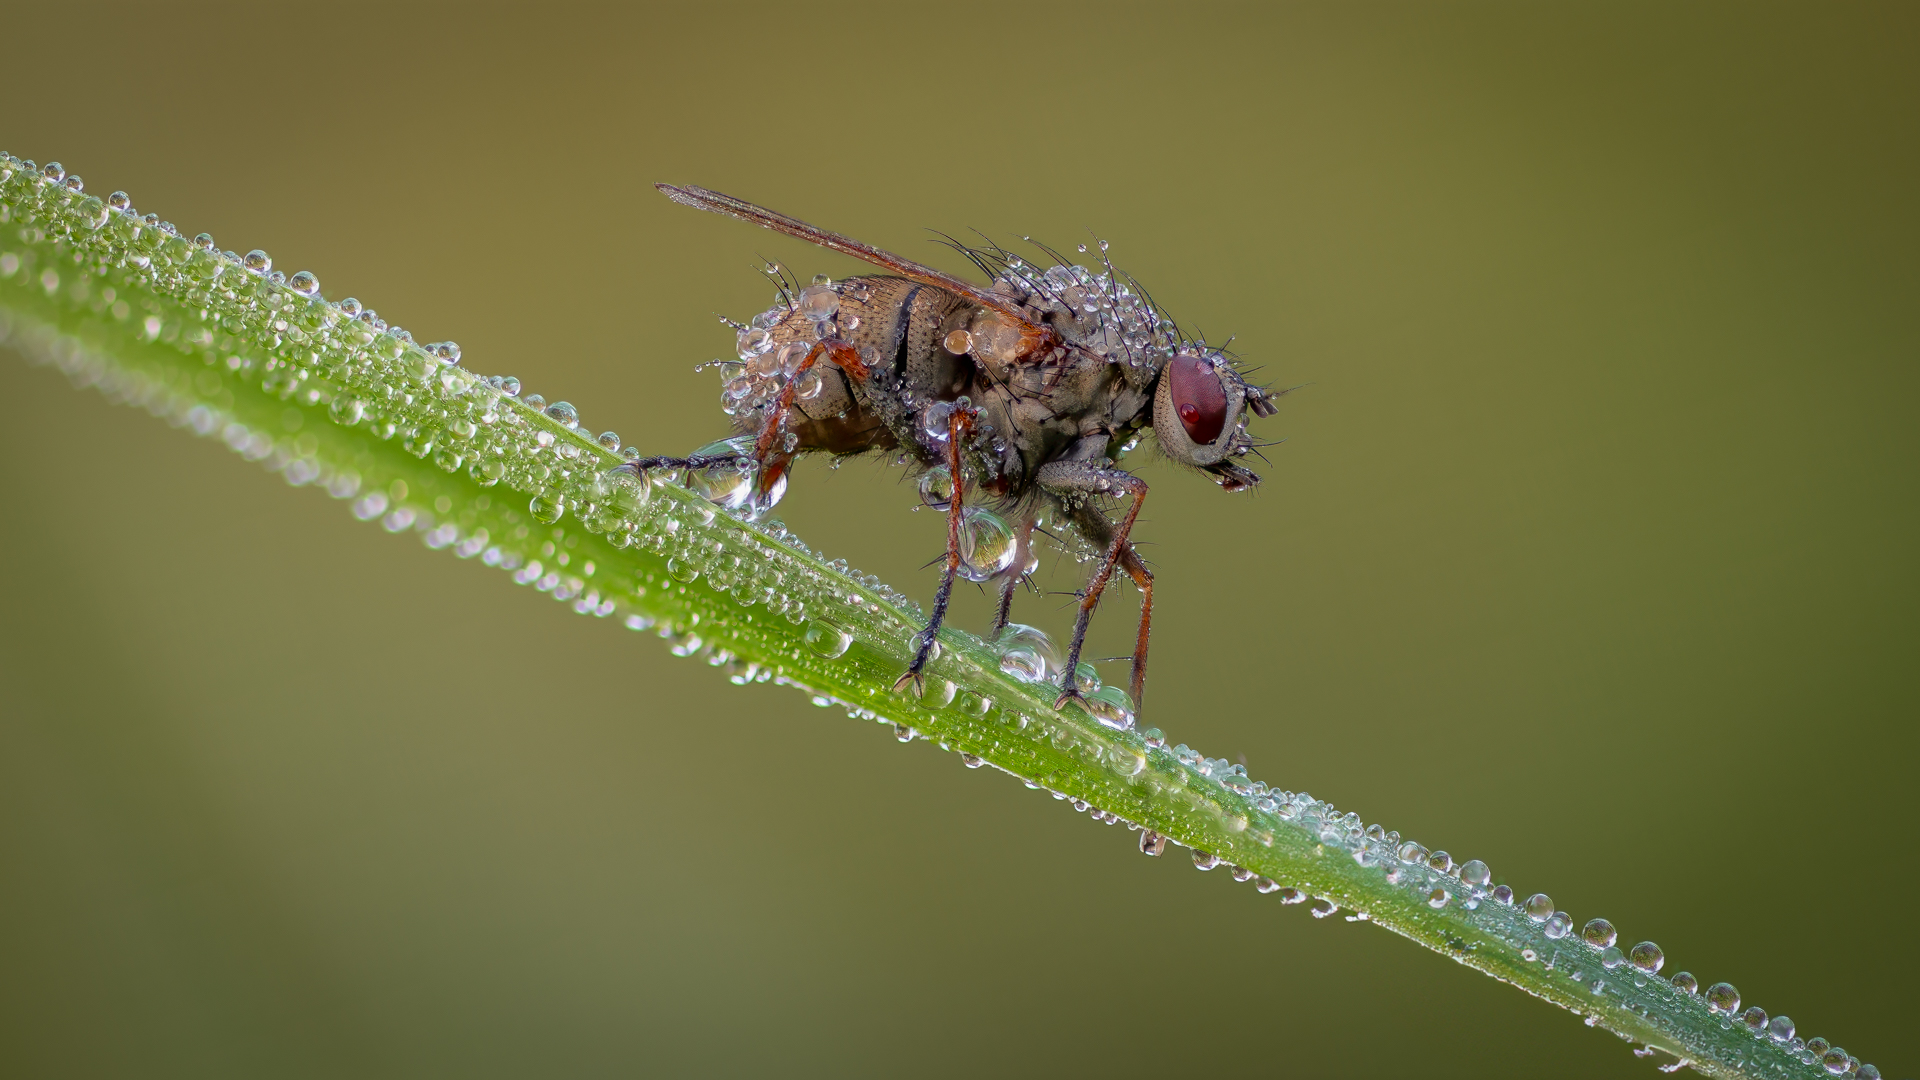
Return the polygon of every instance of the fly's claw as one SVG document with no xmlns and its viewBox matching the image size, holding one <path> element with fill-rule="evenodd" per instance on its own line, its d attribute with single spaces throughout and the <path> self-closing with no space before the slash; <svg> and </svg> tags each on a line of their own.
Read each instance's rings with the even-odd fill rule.
<svg viewBox="0 0 1920 1080">
<path fill-rule="evenodd" d="M 903 688 L 911 685 L 914 698 L 918 698 L 924 696 L 924 678 L 919 670 L 909 670 L 898 679 L 891 689 L 896 693 L 902 692 Z"/>
<path fill-rule="evenodd" d="M 1067 686 L 1056 700 L 1053 706 L 1055 711 L 1062 711 L 1068 703 L 1072 703 L 1077 705 L 1084 711 L 1091 713 L 1091 709 L 1083 695 L 1074 686 Z"/>
</svg>

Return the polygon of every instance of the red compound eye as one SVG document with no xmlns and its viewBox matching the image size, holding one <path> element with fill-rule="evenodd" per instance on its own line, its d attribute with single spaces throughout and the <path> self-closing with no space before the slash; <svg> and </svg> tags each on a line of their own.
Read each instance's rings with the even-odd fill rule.
<svg viewBox="0 0 1920 1080">
<path fill-rule="evenodd" d="M 1228 399 L 1210 360 L 1200 357 L 1180 355 L 1169 362 L 1164 376 L 1170 379 L 1171 400 L 1188 436 L 1194 443 L 1204 445 L 1213 443 L 1220 435 L 1225 425 Z"/>
</svg>

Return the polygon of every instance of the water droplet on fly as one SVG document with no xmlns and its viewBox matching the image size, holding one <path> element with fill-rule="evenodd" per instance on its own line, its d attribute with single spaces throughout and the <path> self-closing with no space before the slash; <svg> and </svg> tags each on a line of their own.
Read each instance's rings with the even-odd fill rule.
<svg viewBox="0 0 1920 1080">
<path fill-rule="evenodd" d="M 919 480 L 919 490 L 922 501 L 927 506 L 945 513 L 950 507 L 953 494 L 953 482 L 950 470 L 945 465 L 933 467 L 922 474 Z"/>
<path fill-rule="evenodd" d="M 827 658 L 836 658 L 844 654 L 850 647 L 853 637 L 850 632 L 826 620 L 816 619 L 810 621 L 803 635 L 803 640 L 814 653 Z"/>
<path fill-rule="evenodd" d="M 1016 554 L 1016 545 L 1012 529 L 1002 516 L 982 507 L 968 506 L 963 509 L 960 533 L 961 576 L 973 582 L 985 582 L 1011 566 Z"/>
</svg>

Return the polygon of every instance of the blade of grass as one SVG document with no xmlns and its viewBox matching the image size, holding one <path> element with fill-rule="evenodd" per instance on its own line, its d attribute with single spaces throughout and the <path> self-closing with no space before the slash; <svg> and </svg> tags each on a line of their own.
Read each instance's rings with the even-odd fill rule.
<svg viewBox="0 0 1920 1080">
<path fill-rule="evenodd" d="M 1879 1076 L 1822 1039 L 1801 1040 L 1718 984 L 1703 996 L 1688 977 L 1665 978 L 1652 943 L 1625 950 L 1602 919 L 1579 930 L 1544 897 L 1517 899 L 1473 860 L 1462 865 L 1313 797 L 1250 780 L 1241 768 L 1132 729 L 1130 717 L 1052 711 L 1053 689 L 1012 678 L 991 646 L 963 632 L 945 629 L 924 698 L 890 693 L 923 616 L 903 595 L 819 556 L 775 523 L 757 524 L 720 510 L 679 483 L 637 481 L 618 468 L 627 458 L 574 426 L 563 410 L 538 410 L 514 396 L 515 385 L 466 372 L 452 343 L 424 346 L 350 302 L 327 302 L 310 274 L 282 275 L 260 251 L 238 257 L 135 211 L 120 193 L 103 202 L 60 169 L 0 155 L 0 340 L 110 397 L 226 445 L 300 486 L 320 487 L 364 519 L 498 569 L 587 615 L 658 633 L 678 655 L 698 656 L 736 681 L 790 684 L 825 705 L 958 752 L 969 767 L 991 765 L 1090 813 L 1126 821 L 1155 856 L 1171 841 L 1285 904 L 1314 899 L 1313 915 L 1374 923 L 1575 1013 L 1657 1055 L 1717 1077 Z"/>
</svg>

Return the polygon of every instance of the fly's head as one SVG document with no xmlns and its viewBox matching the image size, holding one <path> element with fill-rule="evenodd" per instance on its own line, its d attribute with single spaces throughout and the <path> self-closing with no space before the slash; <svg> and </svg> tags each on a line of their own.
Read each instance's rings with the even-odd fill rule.
<svg viewBox="0 0 1920 1080">
<path fill-rule="evenodd" d="M 1251 451 L 1253 443 L 1246 431 L 1248 413 L 1264 417 L 1276 411 L 1267 390 L 1247 383 L 1226 356 L 1218 352 L 1190 346 L 1182 348 L 1161 368 L 1154 393 L 1153 428 L 1159 448 L 1173 461 L 1210 473 L 1225 491 L 1245 490 L 1257 484 L 1261 478 L 1235 461 Z"/>
</svg>

